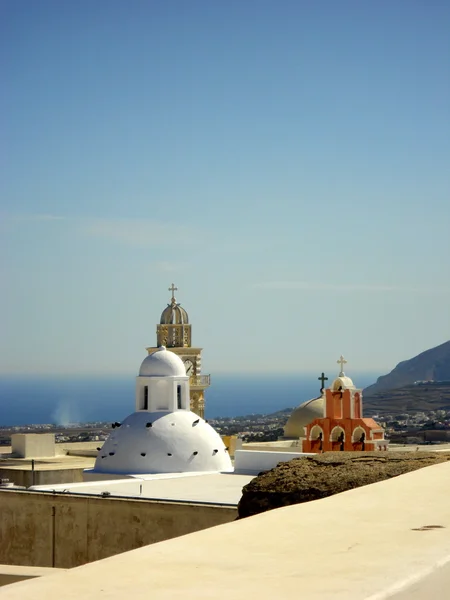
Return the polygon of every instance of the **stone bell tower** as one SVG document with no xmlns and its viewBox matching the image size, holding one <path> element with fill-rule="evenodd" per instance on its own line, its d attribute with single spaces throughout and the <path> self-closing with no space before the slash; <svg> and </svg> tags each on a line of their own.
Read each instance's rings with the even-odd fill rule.
<svg viewBox="0 0 450 600">
<path fill-rule="evenodd" d="M 202 348 L 192 347 L 191 342 L 191 327 L 186 310 L 177 302 L 174 293 L 177 289 L 173 283 L 169 289 L 172 295 L 170 302 L 161 314 L 160 322 L 156 327 L 157 341 L 157 346 L 146 348 L 149 355 L 159 347 L 164 346 L 183 360 L 187 374 L 190 378 L 190 407 L 193 412 L 204 418 L 205 403 L 204 394 L 205 389 L 210 386 L 210 375 L 201 375 L 201 356 Z"/>
</svg>

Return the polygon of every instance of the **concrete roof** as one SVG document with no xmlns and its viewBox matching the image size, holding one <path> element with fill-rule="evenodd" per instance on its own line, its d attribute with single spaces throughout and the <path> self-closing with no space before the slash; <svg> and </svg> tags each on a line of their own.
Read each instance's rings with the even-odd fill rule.
<svg viewBox="0 0 450 600">
<path fill-rule="evenodd" d="M 112 496 L 133 497 L 171 501 L 200 502 L 237 505 L 242 495 L 242 487 L 253 479 L 255 475 L 244 475 L 229 473 L 195 473 L 183 474 L 175 474 L 149 475 L 123 479 L 96 481 L 81 483 L 34 486 L 30 489 L 47 491 L 54 490 L 77 494 L 91 494 L 100 495 L 105 492 L 109 492 Z"/>
<path fill-rule="evenodd" d="M 216 600 L 243 599 L 303 598 L 309 600 L 383 600 L 389 598 L 423 600 L 444 595 L 436 593 L 436 584 L 448 590 L 450 555 L 450 512 L 447 504 L 450 493 L 450 461 L 320 500 L 279 509 L 142 548 L 93 563 L 50 577 L 11 585 L 2 589 L 2 600 L 45 600 L 62 596 L 65 600 L 94 599 L 122 600 L 126 597 L 141 600 L 151 597 L 158 600 L 175 600 L 184 598 Z M 406 590 L 415 588 L 414 595 L 408 595 Z"/>
<path fill-rule="evenodd" d="M 65 455 L 59 455 L 54 457 L 44 458 L 40 458 L 34 459 L 34 469 L 37 471 L 42 471 L 66 469 L 87 469 L 93 467 L 96 459 L 92 457 Z M 27 471 L 32 469 L 31 459 L 29 458 L 24 459 L 7 457 L 0 457 L 0 468 L 6 469 L 23 470 Z"/>
<path fill-rule="evenodd" d="M 68 442 L 55 444 L 55 456 L 34 458 L 34 470 L 41 471 L 67 469 L 87 469 L 93 467 L 97 453 L 96 448 L 103 445 L 103 441 L 92 441 L 88 442 Z M 12 449 L 11 446 L 2 446 L 0 449 L 0 468 L 24 470 L 32 470 L 31 459 L 34 457 L 20 458 L 11 456 Z"/>
<path fill-rule="evenodd" d="M 54 575 L 65 571 L 65 569 L 50 568 L 42 567 L 21 566 L 13 565 L 4 565 L 0 564 L 0 587 L 28 579 L 45 576 Z"/>
</svg>

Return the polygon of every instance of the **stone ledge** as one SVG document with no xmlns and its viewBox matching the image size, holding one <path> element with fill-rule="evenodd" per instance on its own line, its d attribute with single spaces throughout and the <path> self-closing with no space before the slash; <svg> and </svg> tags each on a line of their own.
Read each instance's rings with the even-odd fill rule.
<svg viewBox="0 0 450 600">
<path fill-rule="evenodd" d="M 40 567 L 9 565 L 0 565 L 0 586 L 4 586 L 30 579 L 61 573 L 65 571 L 65 569 L 60 569 Z"/>
<path fill-rule="evenodd" d="M 47 578 L 42 578 L 9 586 L 2 591 L 2 600 L 45 600 L 62 596 L 66 600 L 96 600 L 100 597 L 117 600 L 129 597 L 135 600 L 147 600 L 149 596 L 157 600 L 172 600 L 176 598 L 207 598 L 211 600 L 247 599 L 300 598 L 311 600 L 382 600 L 386 598 L 409 598 L 406 591 L 412 584 L 425 586 L 413 596 L 414 600 L 429 600 L 428 577 L 432 586 L 435 575 L 450 556 L 450 512 L 447 505 L 450 492 L 450 461 L 342 493 L 320 500 L 286 507 L 132 551 Z"/>
</svg>

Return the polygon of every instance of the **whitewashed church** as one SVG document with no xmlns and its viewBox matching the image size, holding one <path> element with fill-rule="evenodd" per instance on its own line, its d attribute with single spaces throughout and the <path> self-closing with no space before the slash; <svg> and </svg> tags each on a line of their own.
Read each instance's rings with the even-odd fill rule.
<svg viewBox="0 0 450 600">
<path fill-rule="evenodd" d="M 162 346 L 143 360 L 136 381 L 136 394 L 135 411 L 122 422 L 113 424 L 114 429 L 99 452 L 93 469 L 85 472 L 86 479 L 92 479 L 97 474 L 138 474 L 231 471 L 232 465 L 228 451 L 218 433 L 203 419 L 190 410 L 190 386 L 184 363 L 177 355 Z"/>
</svg>

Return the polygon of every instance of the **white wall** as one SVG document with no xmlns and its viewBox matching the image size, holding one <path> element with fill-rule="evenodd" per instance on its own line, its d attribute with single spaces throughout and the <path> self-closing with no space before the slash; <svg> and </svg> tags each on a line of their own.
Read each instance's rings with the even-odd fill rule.
<svg viewBox="0 0 450 600">
<path fill-rule="evenodd" d="M 12 449 L 12 453 L 21 458 L 33 458 L 50 457 L 55 456 L 55 435 L 50 433 L 45 434 L 13 434 L 11 437 Z"/>
<path fill-rule="evenodd" d="M 235 469 L 235 473 L 244 474 L 258 474 L 259 472 L 269 470 L 275 467 L 279 462 L 286 462 L 296 458 L 301 458 L 307 456 L 316 456 L 312 453 L 292 452 L 261 451 L 245 450 L 237 450 L 235 453 L 235 461 L 234 465 Z"/>
<path fill-rule="evenodd" d="M 136 411 L 143 410 L 144 402 L 145 388 L 147 385 L 148 391 L 148 406 L 147 410 L 150 412 L 167 411 L 172 412 L 178 410 L 177 395 L 177 385 L 181 386 L 182 410 L 189 410 L 189 379 L 186 377 L 152 377 L 138 376 L 136 379 Z"/>
</svg>

